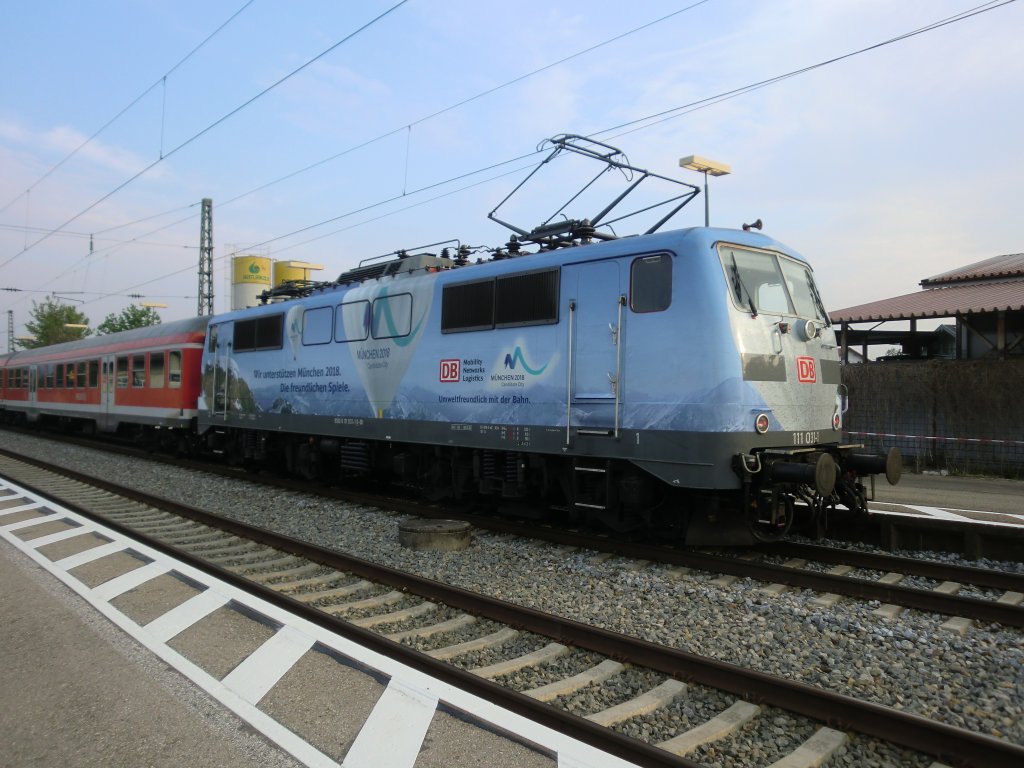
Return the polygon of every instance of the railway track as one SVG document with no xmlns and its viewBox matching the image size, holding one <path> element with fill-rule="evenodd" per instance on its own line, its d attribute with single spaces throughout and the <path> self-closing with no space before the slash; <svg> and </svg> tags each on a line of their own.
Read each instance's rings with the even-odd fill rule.
<svg viewBox="0 0 1024 768">
<path fill-rule="evenodd" d="M 528 609 L 401 572 L 131 491 L 58 469 L 73 480 L 58 480 L 40 463 L 4 458 L 2 471 L 42 495 L 76 496 L 75 509 L 148 544 L 299 613 L 312 621 L 414 663 L 434 675 L 559 729 L 568 729 L 605 750 L 642 765 L 696 765 L 674 754 L 690 754 L 747 722 L 764 707 L 791 713 L 815 724 L 803 750 L 844 738 L 837 730 L 820 728 L 822 711 L 828 713 L 828 724 L 959 763 L 978 765 L 1018 765 L 1024 758 L 1024 749 L 1010 743 L 856 699 Z M 643 713 L 678 700 L 687 686 L 713 697 L 722 717 L 701 724 L 669 727 L 676 732 L 667 740 L 654 733 L 651 745 L 621 735 Z M 610 679 L 623 673 L 622 664 L 632 665 L 631 680 L 596 711 L 569 711 L 580 692 L 593 688 L 594 678 Z M 547 679 L 542 670 L 546 667 L 577 672 Z M 507 646 L 523 651 L 510 659 Z M 570 709 L 544 705 L 551 699 Z M 496 685 L 494 678 L 512 685 Z"/>
<path fill-rule="evenodd" d="M 766 545 L 756 550 L 763 556 L 755 558 L 749 553 L 699 551 L 549 526 L 540 526 L 534 521 L 470 513 L 461 507 L 423 504 L 418 501 L 292 481 L 287 478 L 248 475 L 229 468 L 160 456 L 155 459 L 194 469 L 284 489 L 317 494 L 355 504 L 386 507 L 402 514 L 466 521 L 478 529 L 543 541 L 560 546 L 590 549 L 635 560 L 663 564 L 717 575 L 721 586 L 727 586 L 735 579 L 751 579 L 763 583 L 769 592 L 779 593 L 785 589 L 807 589 L 820 593 L 820 606 L 829 607 L 842 597 L 879 603 L 879 616 L 893 618 L 904 608 L 949 616 L 948 629 L 963 633 L 972 621 L 1024 628 L 1024 575 L 880 553 L 789 542 Z M 121 447 L 126 455 L 140 456 L 139 450 Z M 93 448 L 90 442 L 72 438 L 71 443 Z"/>
</svg>

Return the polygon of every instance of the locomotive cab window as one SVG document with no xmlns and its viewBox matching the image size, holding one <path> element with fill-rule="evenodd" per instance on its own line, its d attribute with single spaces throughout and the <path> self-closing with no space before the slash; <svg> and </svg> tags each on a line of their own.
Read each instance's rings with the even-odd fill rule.
<svg viewBox="0 0 1024 768">
<path fill-rule="evenodd" d="M 724 244 L 719 246 L 720 257 L 734 303 L 740 308 L 755 313 L 796 316 L 828 321 L 810 270 L 806 265 L 793 259 L 774 253 Z"/>
<path fill-rule="evenodd" d="M 672 259 L 669 254 L 664 253 L 636 258 L 631 265 L 630 286 L 630 307 L 634 312 L 641 313 L 662 311 L 670 307 L 672 295 Z"/>
</svg>

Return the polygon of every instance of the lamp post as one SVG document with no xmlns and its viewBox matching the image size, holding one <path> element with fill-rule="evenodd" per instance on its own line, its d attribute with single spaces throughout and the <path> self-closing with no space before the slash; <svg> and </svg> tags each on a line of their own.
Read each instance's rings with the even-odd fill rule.
<svg viewBox="0 0 1024 768">
<path fill-rule="evenodd" d="M 719 162 L 695 155 L 680 158 L 678 166 L 703 173 L 704 177 L 705 211 L 705 227 L 709 226 L 709 216 L 708 175 L 715 176 L 723 176 L 731 173 L 731 167 L 727 164 Z"/>
</svg>

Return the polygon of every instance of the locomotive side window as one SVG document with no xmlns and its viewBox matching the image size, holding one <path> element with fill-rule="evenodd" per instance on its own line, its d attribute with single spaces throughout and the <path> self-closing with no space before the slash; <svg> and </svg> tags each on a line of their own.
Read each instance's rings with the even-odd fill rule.
<svg viewBox="0 0 1024 768">
<path fill-rule="evenodd" d="M 277 349 L 283 348 L 283 314 L 270 315 L 249 320 L 242 320 L 234 322 L 233 348 L 235 352 Z"/>
<path fill-rule="evenodd" d="M 407 337 L 411 331 L 412 309 L 412 294 L 402 294 L 381 296 L 373 301 L 371 334 L 375 339 Z"/>
<path fill-rule="evenodd" d="M 442 333 L 490 329 L 494 327 L 495 283 L 494 279 L 474 282 L 445 285 L 442 294 L 442 310 L 441 327 Z"/>
<path fill-rule="evenodd" d="M 97 388 L 99 381 L 99 361 L 93 360 L 88 362 L 88 386 L 91 388 Z"/>
<path fill-rule="evenodd" d="M 494 293 L 494 323 L 496 327 L 507 327 L 558 323 L 559 269 L 550 269 L 541 271 L 510 275 L 497 278 Z"/>
<path fill-rule="evenodd" d="M 165 356 L 164 352 L 154 352 L 149 355 L 150 359 L 149 363 L 150 377 L 150 387 L 155 388 L 163 388 L 165 377 Z"/>
<path fill-rule="evenodd" d="M 335 341 L 340 343 L 366 340 L 369 336 L 370 326 L 370 303 L 364 300 L 344 303 L 338 306 L 334 335 Z"/>
<path fill-rule="evenodd" d="M 672 258 L 668 253 L 639 257 L 632 262 L 630 284 L 630 306 L 633 311 L 639 313 L 662 311 L 670 307 L 672 296 Z"/>
<path fill-rule="evenodd" d="M 170 351 L 168 354 L 168 386 L 171 388 L 180 388 L 181 384 L 181 377 L 182 355 L 182 351 Z"/>
<path fill-rule="evenodd" d="M 333 307 L 327 306 L 307 310 L 303 313 L 302 340 L 303 345 L 317 345 L 329 343 L 332 339 L 334 321 L 333 312 Z"/>
<path fill-rule="evenodd" d="M 128 367 L 129 359 L 126 357 L 118 357 L 116 361 L 116 382 L 117 388 L 127 388 L 128 384 Z"/>
</svg>

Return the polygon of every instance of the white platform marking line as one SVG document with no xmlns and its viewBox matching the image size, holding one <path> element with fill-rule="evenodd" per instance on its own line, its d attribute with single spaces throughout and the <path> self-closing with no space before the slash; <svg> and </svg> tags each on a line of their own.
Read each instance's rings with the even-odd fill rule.
<svg viewBox="0 0 1024 768">
<path fill-rule="evenodd" d="M 970 514 L 995 514 L 1024 521 L 1024 515 L 1011 513 L 991 512 L 980 510 L 954 510 L 947 508 L 909 504 L 897 504 L 893 502 L 878 502 L 902 507 L 913 510 L 919 516 L 957 522 L 968 522 L 972 524 L 994 526 L 1013 526 L 1009 523 L 1001 521 L 982 520 L 969 517 Z M 901 513 L 880 509 L 873 509 L 871 513 L 899 518 Z M 904 512 L 902 516 L 908 516 Z"/>
<path fill-rule="evenodd" d="M 5 509 L 0 511 L 0 518 L 4 517 L 4 516 L 34 509 L 37 509 L 45 505 L 38 502 L 30 502 L 23 505 Z"/>
<path fill-rule="evenodd" d="M 93 593 L 98 599 L 108 601 L 170 571 L 171 567 L 166 562 L 151 562 L 112 579 L 94 588 Z"/>
<path fill-rule="evenodd" d="M 437 697 L 392 679 L 360 731 L 344 760 L 344 768 L 378 768 L 383 765 L 392 768 L 413 768 L 438 703 Z"/>
<path fill-rule="evenodd" d="M 44 523 L 51 522 L 58 520 L 64 519 L 68 516 L 55 512 L 53 513 L 30 519 L 4 525 L 0 525 L 0 530 L 7 532 L 11 532 Z"/>
<path fill-rule="evenodd" d="M 256 705 L 314 644 L 313 638 L 290 626 L 285 626 L 263 644 L 226 676 L 221 682 L 249 703 Z"/>
<path fill-rule="evenodd" d="M 210 587 L 182 603 L 145 625 L 144 629 L 156 642 L 166 642 L 190 627 L 197 622 L 230 602 L 229 597 Z"/>
<path fill-rule="evenodd" d="M 587 744 L 502 708 L 486 700 L 408 667 L 398 661 L 366 648 L 261 599 L 236 588 L 184 563 L 177 562 L 146 546 L 126 540 L 104 526 L 97 526 L 97 533 L 115 541 L 112 545 L 119 549 L 130 549 L 156 561 L 165 562 L 180 574 L 201 584 L 215 585 L 217 591 L 280 624 L 294 626 L 328 648 L 357 661 L 406 686 L 433 696 L 459 710 L 472 713 L 483 722 L 513 733 L 547 751 L 557 754 L 560 768 L 635 768 L 635 764 L 601 751 Z M 179 671 L 237 715 L 304 764 L 313 768 L 340 768 L 336 762 L 224 686 L 203 670 L 161 642 L 155 642 L 147 632 L 108 603 L 94 597 L 92 590 L 20 540 L 0 530 L 0 536 L 77 593 L 99 612 L 165 662 Z M 69 512 L 67 516 L 85 524 L 93 522 Z M 18 492 L 30 499 L 36 496 L 19 488 Z"/>
<path fill-rule="evenodd" d="M 125 541 L 112 541 L 52 562 L 56 567 L 69 571 L 80 566 L 119 552 L 123 552 L 129 548 L 129 543 Z"/>
<path fill-rule="evenodd" d="M 93 530 L 85 526 L 79 526 L 72 529 L 58 532 L 49 535 L 38 537 L 27 542 L 33 548 L 38 549 L 47 545 L 93 532 Z"/>
</svg>

